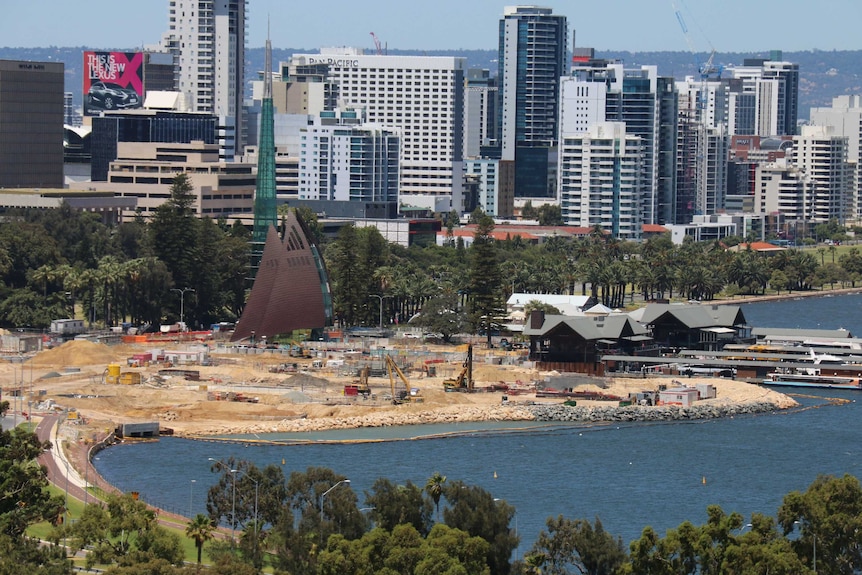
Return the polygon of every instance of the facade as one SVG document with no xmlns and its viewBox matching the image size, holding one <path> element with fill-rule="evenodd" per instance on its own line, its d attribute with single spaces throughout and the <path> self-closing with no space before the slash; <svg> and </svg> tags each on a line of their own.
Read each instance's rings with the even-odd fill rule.
<svg viewBox="0 0 862 575">
<path fill-rule="evenodd" d="M 198 216 L 216 218 L 224 217 L 232 220 L 237 216 L 252 214 L 255 185 L 254 165 L 235 162 L 229 164 L 219 160 L 218 146 L 197 141 L 186 144 L 154 143 L 118 143 L 118 159 L 110 163 L 107 182 L 92 182 L 94 189 L 101 191 L 112 191 L 119 197 L 137 198 L 137 208 L 124 213 L 124 217 L 132 217 L 138 214 L 145 218 L 151 217 L 156 209 L 170 198 L 170 188 L 177 173 L 187 173 L 193 186 L 192 194 L 195 198 L 193 209 Z"/>
<path fill-rule="evenodd" d="M 514 216 L 514 163 L 495 159 L 481 158 L 467 158 L 465 162 L 465 173 L 469 179 L 474 177 L 476 184 L 474 188 L 476 197 L 475 204 L 483 209 L 486 214 L 502 218 Z M 461 213 L 473 211 L 465 210 Z"/>
<path fill-rule="evenodd" d="M 677 188 L 675 200 L 674 222 L 678 224 L 690 223 L 695 215 L 713 214 L 723 209 L 727 178 L 727 85 L 719 81 L 697 81 L 692 77 L 687 77 L 684 81 L 676 83 L 679 96 L 678 112 L 679 116 L 677 139 Z"/>
<path fill-rule="evenodd" d="M 482 156 L 482 149 L 490 146 L 497 140 L 496 111 L 498 100 L 498 91 L 496 78 L 491 78 L 489 70 L 469 69 L 466 75 L 466 80 L 464 114 L 464 158 L 474 158 Z"/>
<path fill-rule="evenodd" d="M 561 79 L 560 130 L 569 134 L 588 129 L 591 124 L 604 121 L 625 123 L 627 133 L 641 138 L 644 151 L 644 159 L 642 164 L 645 192 L 640 201 L 642 212 L 642 223 L 654 224 L 673 220 L 673 200 L 676 186 L 677 104 L 676 88 L 672 78 L 659 76 L 656 66 L 645 66 L 635 69 L 627 69 L 620 63 L 590 58 L 573 63 L 570 76 Z"/>
<path fill-rule="evenodd" d="M 345 48 L 322 49 L 320 54 L 294 54 L 289 65 L 298 68 L 325 65 L 327 79 L 338 85 L 339 99 L 345 107 L 365 110 L 367 122 L 398 131 L 401 137 L 400 180 L 401 202 L 416 205 L 430 205 L 439 197 L 451 198 L 456 204 L 461 195 L 463 174 L 464 82 L 466 62 L 465 58 L 409 56 L 365 55 L 361 50 Z"/>
<path fill-rule="evenodd" d="M 341 201 L 398 202 L 400 139 L 397 133 L 385 128 L 368 125 L 323 125 L 319 117 L 314 124 L 300 130 L 302 149 L 299 162 L 299 199 Z M 323 113 L 328 116 L 335 113 Z"/>
<path fill-rule="evenodd" d="M 224 124 L 235 127 L 237 134 L 241 133 L 244 92 L 244 67 L 245 61 L 247 0 L 169 0 L 169 29 L 162 39 L 163 47 L 173 55 L 176 89 L 185 94 L 186 101 L 191 111 L 209 113 L 224 118 Z M 243 143 L 239 137 L 234 149 L 240 151 Z"/>
<path fill-rule="evenodd" d="M 63 170 L 64 154 L 63 144 L 64 108 L 64 67 L 62 63 L 0 60 L 0 188 L 24 188 L 28 187 L 61 188 L 64 182 Z"/>
<path fill-rule="evenodd" d="M 768 59 L 745 59 L 742 66 L 730 68 L 731 77 L 742 81 L 742 93 L 747 95 L 740 100 L 739 110 L 743 115 L 739 122 L 740 130 L 734 133 L 741 134 L 769 136 L 780 135 L 793 135 L 797 133 L 798 109 L 799 72 L 798 64 L 783 61 L 781 51 L 773 51 Z M 744 118 L 745 110 L 753 111 L 753 119 L 746 122 Z"/>
<path fill-rule="evenodd" d="M 565 16 L 553 14 L 551 9 L 534 6 L 507 6 L 499 23 L 499 49 L 498 60 L 500 148 L 502 160 L 515 162 L 515 198 L 556 198 L 554 164 L 558 135 L 559 95 L 560 79 L 566 72 L 567 20 Z"/>
<path fill-rule="evenodd" d="M 862 217 L 862 96 L 856 95 L 844 95 L 834 98 L 831 107 L 812 108 L 810 112 L 810 121 L 811 125 L 832 126 L 835 134 L 847 137 L 848 141 L 847 153 L 852 172 L 853 182 L 851 194 L 847 199 L 850 209 L 847 217 L 858 222 Z"/>
<path fill-rule="evenodd" d="M 793 138 L 794 144 L 791 158 L 792 164 L 804 173 L 805 193 L 803 203 L 803 219 L 821 223 L 834 219 L 843 224 L 852 213 L 852 204 L 850 200 L 853 178 L 852 168 L 848 161 L 848 138 L 837 134 L 835 129 L 829 126 L 802 126 L 801 134 Z"/>
<path fill-rule="evenodd" d="M 121 143 L 182 143 L 186 144 L 196 141 L 212 144 L 218 144 L 218 118 L 210 114 L 146 110 L 108 113 L 92 118 L 91 146 L 92 158 L 90 176 L 92 181 L 107 181 L 110 163 L 118 158 L 118 148 Z"/>
<path fill-rule="evenodd" d="M 641 138 L 626 133 L 626 127 L 624 123 L 602 122 L 593 124 L 585 131 L 578 134 L 562 134 L 559 149 L 559 178 L 558 185 L 563 222 L 567 225 L 585 227 L 600 226 L 616 238 L 630 240 L 640 240 L 642 227 L 640 204 L 644 188 L 642 167 L 644 152 Z"/>
</svg>

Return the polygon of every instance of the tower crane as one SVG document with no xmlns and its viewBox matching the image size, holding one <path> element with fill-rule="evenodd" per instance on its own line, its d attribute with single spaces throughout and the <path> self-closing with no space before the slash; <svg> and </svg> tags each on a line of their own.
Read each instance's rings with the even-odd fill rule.
<svg viewBox="0 0 862 575">
<path fill-rule="evenodd" d="M 376 51 L 376 55 L 383 55 L 383 52 L 380 41 L 374 32 L 370 32 L 371 37 L 372 36 L 375 46 Z"/>
</svg>

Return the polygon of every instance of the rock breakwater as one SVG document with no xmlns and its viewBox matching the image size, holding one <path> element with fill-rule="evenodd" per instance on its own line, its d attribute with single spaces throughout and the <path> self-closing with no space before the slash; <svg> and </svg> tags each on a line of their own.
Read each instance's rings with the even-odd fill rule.
<svg viewBox="0 0 862 575">
<path fill-rule="evenodd" d="M 775 403 L 762 401 L 737 404 L 700 404 L 688 407 L 676 406 L 568 406 L 560 404 L 535 404 L 526 407 L 537 421 L 582 422 L 644 422 L 710 419 L 771 412 L 785 408 Z"/>
</svg>

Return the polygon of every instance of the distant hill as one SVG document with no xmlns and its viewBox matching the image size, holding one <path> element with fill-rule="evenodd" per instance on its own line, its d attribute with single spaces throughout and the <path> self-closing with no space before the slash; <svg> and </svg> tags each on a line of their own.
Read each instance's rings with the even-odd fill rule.
<svg viewBox="0 0 862 575">
<path fill-rule="evenodd" d="M 784 60 L 800 63 L 800 119 L 807 119 L 811 106 L 828 106 L 834 96 L 845 94 L 862 94 L 862 50 L 849 51 L 819 51 L 783 52 Z M 76 102 L 80 103 L 82 87 L 83 51 L 103 48 L 71 47 L 48 47 L 44 48 L 0 48 L 0 59 L 43 61 L 59 61 L 65 64 L 66 90 L 74 93 Z M 686 52 L 631 52 L 597 51 L 597 57 L 622 60 L 627 66 L 657 65 L 660 73 L 681 79 L 688 75 L 696 75 L 698 64 L 706 60 L 708 53 L 694 54 Z M 472 68 L 486 68 L 496 73 L 497 50 L 448 50 L 426 51 L 397 50 L 389 49 L 386 53 L 395 55 L 459 56 L 467 58 L 468 66 Z M 264 48 L 251 48 L 247 52 L 246 81 L 252 81 L 264 68 Z M 714 61 L 721 65 L 741 65 L 745 58 L 769 56 L 766 52 L 756 53 L 717 53 Z M 293 53 L 317 53 L 317 49 L 273 49 L 273 62 L 287 61 Z M 136 51 L 132 48 L 117 51 Z"/>
</svg>

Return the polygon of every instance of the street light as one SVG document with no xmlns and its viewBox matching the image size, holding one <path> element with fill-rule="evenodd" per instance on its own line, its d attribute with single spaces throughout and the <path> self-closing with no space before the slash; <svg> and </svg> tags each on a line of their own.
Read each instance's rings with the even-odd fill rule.
<svg viewBox="0 0 862 575">
<path fill-rule="evenodd" d="M 323 493 L 320 497 L 320 546 L 322 546 L 323 540 L 323 502 L 326 495 L 342 484 L 350 484 L 350 479 L 345 479 L 339 481 Z"/>
<path fill-rule="evenodd" d="M 374 297 L 379 299 L 379 327 L 382 331 L 383 323 L 383 310 L 382 308 L 384 296 L 382 296 L 375 294 L 369 294 L 369 297 Z"/>
<path fill-rule="evenodd" d="M 193 503 L 193 488 L 196 481 L 195 479 L 191 479 L 190 481 L 190 485 L 189 508 L 189 516 L 188 514 L 189 519 L 192 519 Z"/>
<path fill-rule="evenodd" d="M 256 554 L 257 542 L 259 526 L 258 525 L 258 510 L 259 488 L 259 482 L 248 475 L 248 473 L 242 470 L 232 469 L 231 471 L 235 479 L 237 473 L 243 474 L 246 478 L 254 483 L 255 487 L 254 517 L 255 527 L 254 533 L 255 535 L 255 540 L 254 544 L 255 548 L 255 556 Z"/>
<path fill-rule="evenodd" d="M 231 519 L 232 533 L 232 542 L 235 542 L 235 535 L 236 525 L 235 514 L 236 492 L 236 470 L 227 468 L 233 478 L 232 501 Z M 222 461 L 212 458 L 208 458 L 208 460 L 213 462 L 217 466 L 227 467 Z"/>
<path fill-rule="evenodd" d="M 179 288 L 171 288 L 171 291 L 178 292 L 181 297 L 181 306 L 180 317 L 181 331 L 186 331 L 186 328 L 184 320 L 184 294 L 187 292 L 195 292 L 196 290 L 192 288 L 185 287 L 181 289 Z"/>
</svg>

